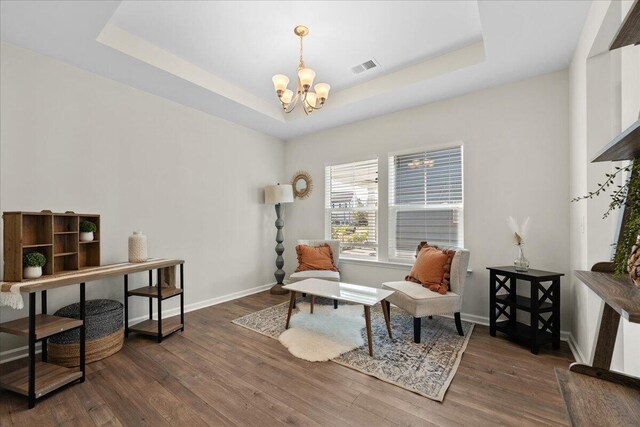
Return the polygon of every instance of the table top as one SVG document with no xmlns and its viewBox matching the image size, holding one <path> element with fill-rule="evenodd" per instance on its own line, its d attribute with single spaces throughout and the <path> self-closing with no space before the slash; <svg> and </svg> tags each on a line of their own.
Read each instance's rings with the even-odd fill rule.
<svg viewBox="0 0 640 427">
<path fill-rule="evenodd" d="M 282 287 L 289 290 L 342 301 L 352 302 L 369 306 L 372 306 L 393 294 L 395 291 L 388 290 L 366 286 L 316 279 L 312 278 L 293 283 Z"/>
<path fill-rule="evenodd" d="M 488 270 L 493 271 L 515 277 L 523 279 L 535 279 L 540 280 L 547 279 L 551 279 L 563 276 L 565 275 L 562 273 L 546 271 L 542 270 L 530 269 L 526 272 L 516 271 L 514 266 L 502 266 L 500 267 L 487 267 Z"/>
<path fill-rule="evenodd" d="M 72 271 L 60 274 L 43 276 L 39 278 L 27 280 L 20 282 L 0 282 L 0 291 L 8 293 L 13 285 L 20 285 L 19 291 L 31 293 L 63 286 L 83 283 L 110 277 L 163 268 L 184 264 L 184 260 L 174 259 L 161 259 L 155 258 L 139 263 L 132 263 L 126 262 L 100 266 L 84 268 L 76 271 Z"/>
<path fill-rule="evenodd" d="M 583 271 L 575 271 L 576 277 L 600 297 L 623 317 L 632 323 L 640 323 L 640 288 L 636 287 L 628 275 L 617 277 L 614 273 Z"/>
</svg>

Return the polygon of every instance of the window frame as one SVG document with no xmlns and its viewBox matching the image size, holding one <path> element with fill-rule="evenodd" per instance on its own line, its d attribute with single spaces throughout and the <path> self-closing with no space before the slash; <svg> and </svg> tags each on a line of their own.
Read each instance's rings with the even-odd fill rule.
<svg viewBox="0 0 640 427">
<path fill-rule="evenodd" d="M 419 147 L 387 153 L 387 208 L 388 216 L 387 220 L 388 224 L 387 242 L 387 258 L 389 262 L 403 264 L 412 263 L 414 259 L 413 256 L 396 256 L 396 237 L 397 213 L 401 211 L 437 211 L 451 209 L 458 210 L 459 247 L 464 247 L 465 232 L 464 225 L 464 210 L 465 202 L 464 179 L 464 145 L 462 141 L 449 142 L 451 143 Z M 435 205 L 395 206 L 395 201 L 391 200 L 392 196 L 392 188 L 396 179 L 396 173 L 393 159 L 398 156 L 440 151 L 455 148 L 460 147 L 461 153 L 461 168 L 460 172 L 461 178 L 461 203 L 448 203 Z"/>
<path fill-rule="evenodd" d="M 325 197 L 324 201 L 325 221 L 324 231 L 325 239 L 332 240 L 331 229 L 331 214 L 334 212 L 375 212 L 375 226 L 376 244 L 363 244 L 360 246 L 375 248 L 376 253 L 375 257 L 363 255 L 347 254 L 342 254 L 342 243 L 341 241 L 339 258 L 342 260 L 365 260 L 373 262 L 379 261 L 380 257 L 380 239 L 379 230 L 381 197 L 380 186 L 380 158 L 376 155 L 362 156 L 352 160 L 346 161 L 337 161 L 329 163 L 325 163 L 324 168 Z M 331 193 L 331 187 L 326 185 L 330 182 L 327 176 L 328 169 L 335 166 L 347 165 L 351 163 L 367 162 L 375 160 L 378 179 L 377 186 L 377 203 L 375 207 L 333 208 L 328 207 L 330 203 Z"/>
</svg>

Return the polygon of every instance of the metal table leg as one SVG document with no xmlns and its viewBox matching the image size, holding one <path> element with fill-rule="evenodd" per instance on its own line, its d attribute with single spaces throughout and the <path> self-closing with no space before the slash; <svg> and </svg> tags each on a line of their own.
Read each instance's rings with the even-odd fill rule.
<svg viewBox="0 0 640 427">
<path fill-rule="evenodd" d="M 35 405 L 35 376 L 36 374 L 35 369 L 36 361 L 35 357 L 36 333 L 35 311 L 36 309 L 36 293 L 29 293 L 29 337 L 28 341 L 29 350 L 28 348 L 29 356 L 28 381 L 28 406 L 31 410 Z"/>
</svg>

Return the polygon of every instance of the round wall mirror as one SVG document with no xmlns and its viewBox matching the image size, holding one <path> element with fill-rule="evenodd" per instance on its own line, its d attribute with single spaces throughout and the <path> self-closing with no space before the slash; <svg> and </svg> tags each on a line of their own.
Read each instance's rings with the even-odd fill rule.
<svg viewBox="0 0 640 427">
<path fill-rule="evenodd" d="M 291 184 L 292 184 L 295 199 L 296 198 L 303 199 L 308 197 L 311 192 L 313 186 L 311 177 L 308 173 L 303 171 L 299 171 L 293 176 Z"/>
</svg>

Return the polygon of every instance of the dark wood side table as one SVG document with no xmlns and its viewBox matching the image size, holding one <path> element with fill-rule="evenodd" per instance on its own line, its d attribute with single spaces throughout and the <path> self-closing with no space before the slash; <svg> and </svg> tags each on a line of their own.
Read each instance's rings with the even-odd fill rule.
<svg viewBox="0 0 640 427">
<path fill-rule="evenodd" d="M 560 345 L 560 277 L 565 274 L 531 269 L 526 272 L 519 272 L 512 266 L 504 267 L 488 267 L 490 274 L 490 336 L 495 336 L 497 331 L 507 334 L 511 338 L 530 347 L 533 354 L 538 354 L 540 345 L 551 342 L 554 349 L 558 349 Z M 530 282 L 530 294 L 526 296 L 517 294 L 517 280 Z M 518 321 L 518 310 L 529 313 L 529 325 Z M 497 320 L 503 316 L 507 320 Z"/>
</svg>

